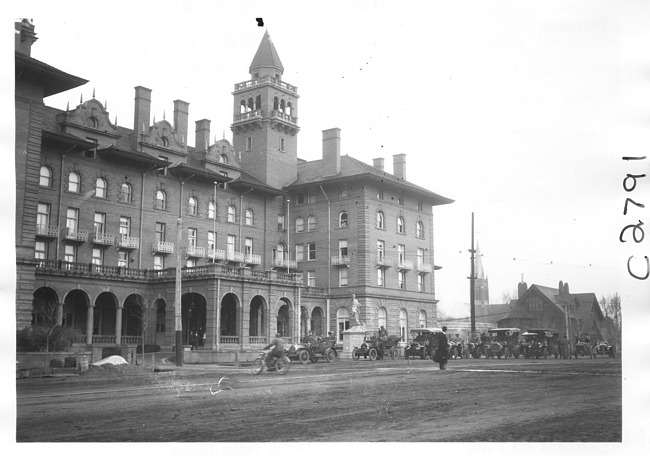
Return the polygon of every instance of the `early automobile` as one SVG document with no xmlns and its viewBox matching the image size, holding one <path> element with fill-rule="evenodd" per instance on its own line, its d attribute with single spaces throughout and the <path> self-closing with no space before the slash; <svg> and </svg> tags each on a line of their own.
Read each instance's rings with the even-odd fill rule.
<svg viewBox="0 0 650 456">
<path fill-rule="evenodd" d="M 584 341 L 578 341 L 575 345 L 574 355 L 576 360 L 579 356 L 588 356 L 593 359 L 594 355 L 594 354 L 588 342 Z"/>
<path fill-rule="evenodd" d="M 523 341 L 521 345 L 521 354 L 526 358 L 538 358 L 543 355 L 545 359 L 548 355 L 548 351 L 547 349 L 540 340 L 538 333 L 528 332 L 522 333 Z"/>
<path fill-rule="evenodd" d="M 542 328 L 536 328 L 534 329 L 528 329 L 528 332 L 534 332 L 539 334 L 539 338 L 542 345 L 546 347 L 547 356 L 554 356 L 556 360 L 559 356 L 559 339 L 560 335 L 559 331 L 554 329 Z"/>
<path fill-rule="evenodd" d="M 304 340 L 304 350 L 301 350 L 298 358 L 302 364 L 306 364 L 309 360 L 313 363 L 317 362 L 319 358 L 323 358 L 328 362 L 333 362 L 337 356 L 335 345 L 336 345 L 336 337 L 319 337 L 315 336 L 313 337 L 309 337 Z"/>
<path fill-rule="evenodd" d="M 442 333 L 442 329 L 435 327 L 433 328 L 420 328 L 411 330 L 410 332 L 412 340 L 410 344 L 405 348 L 405 359 L 414 358 L 426 359 L 431 354 L 431 343 L 435 340 L 436 334 Z"/>
<path fill-rule="evenodd" d="M 511 356 L 518 358 L 520 353 L 519 340 L 520 328 L 493 328 L 488 331 L 491 338 L 491 342 L 485 344 L 485 352 L 486 358 L 491 358 L 496 356 L 498 358 L 507 358 Z"/>
<path fill-rule="evenodd" d="M 399 352 L 397 346 L 400 340 L 400 336 L 388 336 L 385 338 L 380 338 L 377 331 L 366 331 L 363 342 L 360 347 L 354 347 L 352 354 L 353 359 L 358 360 L 362 355 L 365 359 L 369 358 L 371 360 L 382 359 L 386 356 L 389 356 L 393 359 L 397 358 Z"/>
<path fill-rule="evenodd" d="M 600 355 L 609 356 L 610 349 L 610 345 L 607 342 L 601 341 L 596 344 L 595 351 L 595 355 Z"/>
<path fill-rule="evenodd" d="M 557 330 L 544 328 L 533 328 L 522 334 L 525 341 L 523 348 L 523 353 L 526 358 L 536 358 L 552 356 L 559 357 L 559 352 L 558 343 L 559 337 L 559 333 Z"/>
</svg>

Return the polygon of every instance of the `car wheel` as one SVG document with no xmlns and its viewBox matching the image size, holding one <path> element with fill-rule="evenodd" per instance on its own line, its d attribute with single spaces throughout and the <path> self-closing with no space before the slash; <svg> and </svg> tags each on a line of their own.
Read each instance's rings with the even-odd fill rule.
<svg viewBox="0 0 650 456">
<path fill-rule="evenodd" d="M 372 349 L 371 347 L 368 353 L 369 358 L 373 361 L 377 359 L 378 355 L 378 353 L 377 349 L 373 347 Z"/>
<path fill-rule="evenodd" d="M 390 355 L 392 359 L 396 359 L 398 355 L 398 350 L 394 348 L 393 347 L 390 351 Z"/>
<path fill-rule="evenodd" d="M 299 360 L 302 364 L 306 364 L 309 360 L 310 359 L 309 352 L 306 350 L 301 350 L 298 355 Z"/>
<path fill-rule="evenodd" d="M 352 354 L 353 361 L 354 360 L 359 360 L 360 356 L 357 350 L 354 350 Z"/>
<path fill-rule="evenodd" d="M 256 375 L 260 374 L 263 369 L 262 358 L 258 358 L 253 361 L 253 363 L 251 369 L 252 374 Z"/>
<path fill-rule="evenodd" d="M 290 361 L 287 357 L 281 357 L 283 358 L 279 358 L 276 362 L 276 369 L 278 373 L 278 374 L 283 375 L 287 373 L 289 371 Z"/>
<path fill-rule="evenodd" d="M 330 348 L 329 348 L 325 350 L 325 358 L 328 363 L 330 363 L 334 361 L 336 356 L 335 352 Z"/>
</svg>

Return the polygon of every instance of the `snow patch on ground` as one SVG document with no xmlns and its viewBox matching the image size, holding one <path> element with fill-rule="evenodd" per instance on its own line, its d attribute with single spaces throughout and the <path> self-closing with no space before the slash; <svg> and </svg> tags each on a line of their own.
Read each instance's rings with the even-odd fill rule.
<svg viewBox="0 0 650 456">
<path fill-rule="evenodd" d="M 100 366 L 110 364 L 108 365 L 113 365 L 130 364 L 122 357 L 117 355 L 113 355 L 91 364 L 93 366 Z"/>
</svg>

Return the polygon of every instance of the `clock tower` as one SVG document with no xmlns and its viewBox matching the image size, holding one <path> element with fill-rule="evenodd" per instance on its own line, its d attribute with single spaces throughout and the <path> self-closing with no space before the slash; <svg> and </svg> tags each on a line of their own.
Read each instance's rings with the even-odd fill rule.
<svg viewBox="0 0 650 456">
<path fill-rule="evenodd" d="M 234 101 L 234 114 L 231 129 L 233 133 L 233 145 L 236 151 L 241 151 L 243 170 L 271 186 L 279 189 L 293 182 L 297 176 L 297 135 L 299 131 L 297 109 L 298 96 L 296 87 L 281 80 L 284 69 L 270 36 L 266 31 L 250 66 L 250 80 L 235 84 L 233 93 Z"/>
</svg>

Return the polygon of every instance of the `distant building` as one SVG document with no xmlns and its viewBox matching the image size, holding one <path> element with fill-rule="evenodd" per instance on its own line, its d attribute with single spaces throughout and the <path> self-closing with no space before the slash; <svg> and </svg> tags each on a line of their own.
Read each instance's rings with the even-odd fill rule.
<svg viewBox="0 0 650 456">
<path fill-rule="evenodd" d="M 297 340 L 311 331 L 323 335 L 332 330 L 342 341 L 342 332 L 350 326 L 350 298 L 354 292 L 359 302 L 360 319 L 370 328 L 385 326 L 390 334 L 407 335 L 409 329 L 437 324 L 432 207 L 453 201 L 406 180 L 406 154 L 394 154 L 392 174 L 385 170 L 383 157 L 375 159 L 372 166 L 341 153 L 341 134 L 338 128 L 323 130 L 322 159 L 311 161 L 298 159 L 298 88 L 282 79 L 284 68 L 267 31 L 249 67 L 250 78 L 233 85 L 233 140 L 212 140 L 209 119 L 195 121 L 195 146 L 187 145 L 189 102 L 175 99 L 172 120 L 151 118 L 151 89 L 136 86 L 133 126 L 125 127 L 110 119 L 106 105 L 93 97 L 65 110 L 45 106 L 43 98 L 84 85 L 88 81 L 63 72 L 31 57 L 31 45 L 37 40 L 33 25 L 27 20 L 16 23 L 16 266 L 17 270 L 16 325 L 20 329 L 52 319 L 79 332 L 79 342 L 93 347 L 117 347 L 143 342 L 171 348 L 177 326 L 175 307 L 180 306 L 182 342 L 190 345 L 199 333 L 200 348 L 218 351 L 256 349 L 277 332 L 289 340 Z M 175 305 L 175 284 L 178 268 L 183 276 L 181 302 Z"/>
</svg>

